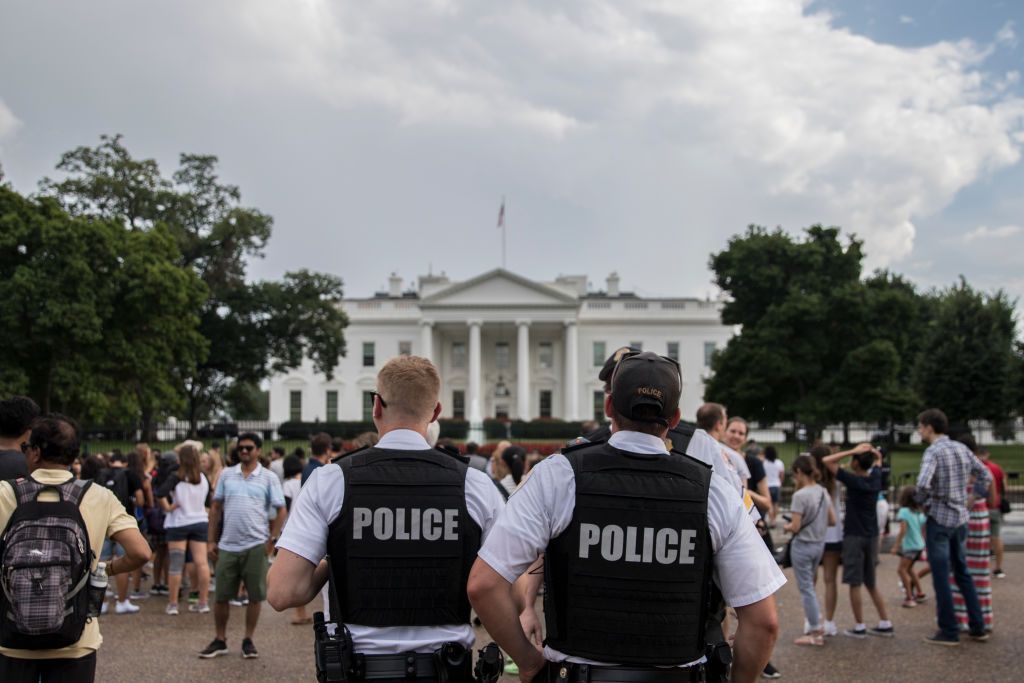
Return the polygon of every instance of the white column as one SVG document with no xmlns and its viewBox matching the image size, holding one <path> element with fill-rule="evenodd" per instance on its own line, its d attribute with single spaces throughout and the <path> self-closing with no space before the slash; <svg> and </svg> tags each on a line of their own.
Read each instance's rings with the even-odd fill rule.
<svg viewBox="0 0 1024 683">
<path fill-rule="evenodd" d="M 564 344 L 565 348 L 564 399 L 564 420 L 577 420 L 579 410 L 578 405 L 579 388 L 578 383 L 578 328 L 575 320 L 565 321 L 565 337 Z"/>
<path fill-rule="evenodd" d="M 471 320 L 467 323 L 469 327 L 469 368 L 468 387 L 469 417 L 471 424 L 481 423 L 483 419 L 482 414 L 481 377 L 481 320 Z"/>
<path fill-rule="evenodd" d="M 433 321 L 427 320 L 420 321 L 421 329 L 421 334 L 420 353 L 419 355 L 429 360 L 433 361 Z"/>
<path fill-rule="evenodd" d="M 517 415 L 520 420 L 530 420 L 530 395 L 529 332 L 530 320 L 516 320 L 518 330 L 517 343 Z"/>
</svg>

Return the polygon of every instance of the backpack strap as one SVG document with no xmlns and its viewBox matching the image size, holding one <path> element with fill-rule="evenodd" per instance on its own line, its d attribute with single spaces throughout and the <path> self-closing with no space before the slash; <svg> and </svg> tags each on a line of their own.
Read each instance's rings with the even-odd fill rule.
<svg viewBox="0 0 1024 683">
<path fill-rule="evenodd" d="M 40 492 L 49 486 L 40 483 L 29 477 L 22 477 L 10 482 L 15 493 L 18 505 L 30 503 L 36 500 Z"/>
<path fill-rule="evenodd" d="M 81 506 L 83 498 L 93 483 L 93 480 L 72 479 L 62 485 L 62 495 L 64 499 L 75 504 L 78 508 Z"/>
</svg>

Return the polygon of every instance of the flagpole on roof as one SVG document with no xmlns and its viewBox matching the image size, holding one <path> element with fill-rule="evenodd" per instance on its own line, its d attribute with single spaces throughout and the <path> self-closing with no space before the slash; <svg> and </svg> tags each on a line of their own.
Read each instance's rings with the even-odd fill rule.
<svg viewBox="0 0 1024 683">
<path fill-rule="evenodd" d="M 506 269 L 506 215 L 507 211 L 505 198 L 503 195 L 498 217 L 498 226 L 502 231 L 502 259 L 501 264 L 503 269 Z"/>
</svg>

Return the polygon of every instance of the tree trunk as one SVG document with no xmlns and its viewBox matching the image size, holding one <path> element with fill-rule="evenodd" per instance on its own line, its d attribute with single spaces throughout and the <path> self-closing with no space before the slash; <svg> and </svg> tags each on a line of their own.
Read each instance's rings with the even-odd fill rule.
<svg viewBox="0 0 1024 683">
<path fill-rule="evenodd" d="M 845 447 L 849 446 L 850 442 L 850 438 L 849 434 L 850 430 L 850 425 L 849 421 L 845 420 L 842 422 L 843 436 L 843 446 Z"/>
</svg>

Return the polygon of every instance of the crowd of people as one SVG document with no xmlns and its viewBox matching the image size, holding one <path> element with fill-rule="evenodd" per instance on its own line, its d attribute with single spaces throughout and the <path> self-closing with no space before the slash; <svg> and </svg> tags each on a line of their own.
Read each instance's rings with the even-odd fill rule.
<svg viewBox="0 0 1024 683">
<path fill-rule="evenodd" d="M 166 597 L 165 614 L 172 619 L 183 610 L 214 614 L 214 638 L 198 655 L 207 659 L 229 653 L 226 630 L 232 604 L 246 607 L 242 656 L 259 657 L 254 640 L 262 603 L 267 597 L 267 571 L 288 515 L 315 471 L 346 455 L 377 445 L 377 433 L 366 433 L 349 442 L 322 432 L 312 436 L 306 449 L 274 446 L 265 455 L 261 435 L 244 432 L 222 452 L 221 444 L 186 440 L 161 453 L 140 441 L 129 451 L 81 455 L 75 422 L 58 415 L 43 416 L 30 399 L 17 396 L 0 402 L 0 481 L 28 477 L 62 487 L 92 482 L 80 505 L 95 556 L 114 580 L 101 612 L 128 616 L 139 611 L 138 601 L 155 596 Z M 773 534 L 790 537 L 781 563 L 792 567 L 805 618 L 793 641 L 800 646 L 819 647 L 841 632 L 835 621 L 839 578 L 848 588 L 853 621 L 841 634 L 854 638 L 893 637 L 896 633 L 877 572 L 887 518 L 881 451 L 868 443 L 844 451 L 835 445 L 816 444 L 787 466 L 774 447 L 748 441 L 748 423 L 728 414 L 725 407 L 711 402 L 701 407 L 688 431 L 673 427 L 667 436 L 677 448 L 706 463 L 739 496 L 759 536 L 772 554 L 779 550 Z M 925 640 L 938 645 L 958 645 L 961 634 L 984 641 L 993 628 L 991 578 L 1004 576 L 1001 517 L 1007 509 L 1004 472 L 968 434 L 948 438 L 949 424 L 940 410 L 928 410 L 919 417 L 919 433 L 927 446 L 917 484 L 897 491 L 896 528 L 889 551 L 897 557 L 903 608 L 914 608 L 929 600 L 922 579 L 930 573 L 939 630 Z M 79 641 L 45 651 L 0 647 L 0 680 L 93 680 L 98 634 L 94 619 Z M 458 444 L 438 437 L 437 421 L 429 423 L 425 441 L 486 475 L 502 500 L 507 501 L 546 456 L 503 440 L 485 456 L 477 443 Z M 15 489 L 0 487 L 0 527 L 6 527 L 17 506 Z M 607 439 L 607 429 L 593 422 L 578 443 Z M 312 623 L 304 603 L 295 607 L 290 623 L 301 625 Z M 866 591 L 878 620 L 868 627 L 863 604 Z M 769 662 L 760 675 L 775 679 L 782 674 Z M 736 620 L 734 611 L 724 619 L 725 637 Z M 793 492 L 787 506 L 781 494 L 789 479 Z M 819 569 L 825 604 L 818 599 Z"/>
</svg>

